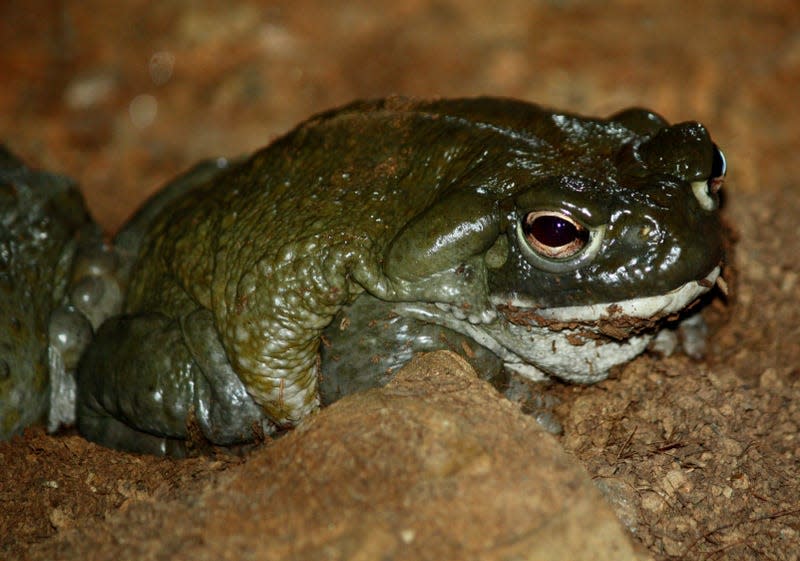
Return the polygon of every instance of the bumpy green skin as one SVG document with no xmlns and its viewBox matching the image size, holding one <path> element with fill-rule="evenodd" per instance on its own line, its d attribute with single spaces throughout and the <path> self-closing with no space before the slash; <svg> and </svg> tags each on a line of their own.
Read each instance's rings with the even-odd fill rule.
<svg viewBox="0 0 800 561">
<path fill-rule="evenodd" d="M 345 396 L 368 389 L 382 386 L 389 382 L 400 368 L 410 361 L 414 354 L 446 349 L 456 353 L 469 362 L 481 377 L 501 389 L 509 385 L 509 373 L 504 369 L 502 360 L 494 353 L 462 334 L 437 324 L 399 315 L 392 303 L 362 294 L 351 305 L 343 307 L 323 332 L 320 350 L 322 372 L 319 378 L 319 388 L 322 405 L 328 405 Z"/>
<path fill-rule="evenodd" d="M 64 303 L 71 265 L 78 243 L 76 237 L 79 232 L 93 229 L 82 199 L 74 183 L 66 177 L 29 169 L 4 147 L 0 145 L 0 439 L 8 438 L 32 423 L 43 420 L 50 406 L 50 352 L 49 325 L 51 314 Z"/>
<path fill-rule="evenodd" d="M 242 163 L 192 172 L 146 208 L 121 236 L 134 255 L 124 315 L 104 324 L 79 369 L 78 427 L 89 437 L 111 446 L 161 453 L 177 453 L 193 421 L 213 443 L 245 442 L 270 423 L 290 427 L 319 406 L 320 336 L 333 317 L 365 291 L 380 302 L 445 303 L 463 311 L 476 325 L 502 323 L 491 300 L 516 298 L 541 308 L 609 302 L 663 293 L 691 280 L 703 279 L 722 259 L 721 229 L 717 209 L 703 210 L 691 192 L 691 182 L 710 178 L 714 147 L 704 127 L 693 122 L 669 127 L 658 115 L 631 109 L 605 120 L 554 113 L 524 102 L 484 98 L 422 102 L 399 99 L 361 102 L 314 117 Z M 597 256 L 578 267 L 558 273 L 539 269 L 526 258 L 514 229 L 521 215 L 536 208 L 565 211 L 589 228 L 606 227 L 603 245 Z"/>
</svg>

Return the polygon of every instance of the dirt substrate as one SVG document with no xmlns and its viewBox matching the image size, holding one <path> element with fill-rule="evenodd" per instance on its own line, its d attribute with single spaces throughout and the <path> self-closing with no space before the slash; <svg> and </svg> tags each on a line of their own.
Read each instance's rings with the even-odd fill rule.
<svg viewBox="0 0 800 561">
<path fill-rule="evenodd" d="M 112 232 L 158 184 L 199 158 L 254 150 L 310 113 L 356 98 L 396 93 L 418 95 L 502 94 L 587 113 L 607 114 L 627 105 L 649 105 L 672 120 L 697 119 L 706 124 L 730 160 L 725 214 L 737 232 L 735 297 L 711 309 L 716 328 L 705 360 L 643 356 L 594 387 L 548 386 L 563 433 L 554 439 L 448 357 L 439 356 L 386 390 L 340 402 L 299 431 L 238 457 L 217 453 L 181 461 L 137 456 L 99 448 L 72 434 L 49 436 L 37 428 L 0 446 L 0 558 L 274 559 L 470 558 L 493 559 L 800 559 L 800 342 L 799 227 L 800 117 L 795 104 L 800 82 L 800 9 L 795 2 L 479 2 L 211 2 L 127 2 L 31 2 L 0 5 L 0 76 L 0 138 L 33 165 L 67 173 L 80 181 L 95 216 Z"/>
</svg>

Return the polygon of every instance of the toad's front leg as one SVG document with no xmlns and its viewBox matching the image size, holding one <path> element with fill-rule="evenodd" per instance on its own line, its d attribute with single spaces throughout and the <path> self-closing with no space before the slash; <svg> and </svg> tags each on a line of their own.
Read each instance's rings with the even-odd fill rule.
<svg viewBox="0 0 800 561">
<path fill-rule="evenodd" d="M 190 425 L 194 424 L 209 442 L 219 445 L 229 445 L 251 441 L 272 426 L 248 393 L 243 384 L 231 367 L 217 335 L 209 310 L 199 309 L 177 320 L 155 313 L 114 317 L 105 323 L 80 363 L 78 375 L 78 428 L 89 439 L 110 447 L 152 454 L 183 456 Z"/>
</svg>

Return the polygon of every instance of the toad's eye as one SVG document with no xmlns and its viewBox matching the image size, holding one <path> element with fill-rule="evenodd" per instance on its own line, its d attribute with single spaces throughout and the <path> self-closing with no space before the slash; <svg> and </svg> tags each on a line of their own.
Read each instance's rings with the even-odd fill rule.
<svg viewBox="0 0 800 561">
<path fill-rule="evenodd" d="M 589 231 L 570 217 L 562 213 L 550 211 L 534 211 L 526 214 L 520 224 L 525 241 L 532 250 L 543 257 L 554 259 L 564 259 L 574 256 L 586 246 L 589 240 Z"/>
<path fill-rule="evenodd" d="M 710 174 L 706 180 L 701 180 L 692 182 L 692 188 L 695 196 L 703 209 L 711 211 L 716 209 L 718 205 L 718 198 L 717 194 L 723 184 L 725 175 L 727 171 L 727 164 L 726 159 L 723 153 L 716 144 L 713 144 L 712 163 Z"/>
<path fill-rule="evenodd" d="M 723 153 L 715 143 L 713 146 L 713 156 L 711 172 L 708 182 L 709 190 L 713 193 L 717 192 L 721 187 L 727 171 L 727 163 Z"/>
</svg>

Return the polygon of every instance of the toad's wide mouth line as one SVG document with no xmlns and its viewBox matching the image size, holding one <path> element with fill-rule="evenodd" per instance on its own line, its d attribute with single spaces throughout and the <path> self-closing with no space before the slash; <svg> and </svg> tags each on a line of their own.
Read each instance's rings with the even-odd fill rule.
<svg viewBox="0 0 800 561">
<path fill-rule="evenodd" d="M 524 310 L 534 310 L 537 316 L 545 320 L 565 323 L 574 322 L 589 322 L 620 317 L 647 319 L 677 313 L 713 286 L 720 274 L 721 267 L 717 266 L 703 279 L 690 281 L 664 294 L 582 306 L 570 306 L 550 308 L 533 308 L 529 302 L 516 299 L 492 298 L 495 305 L 509 305 Z"/>
</svg>

